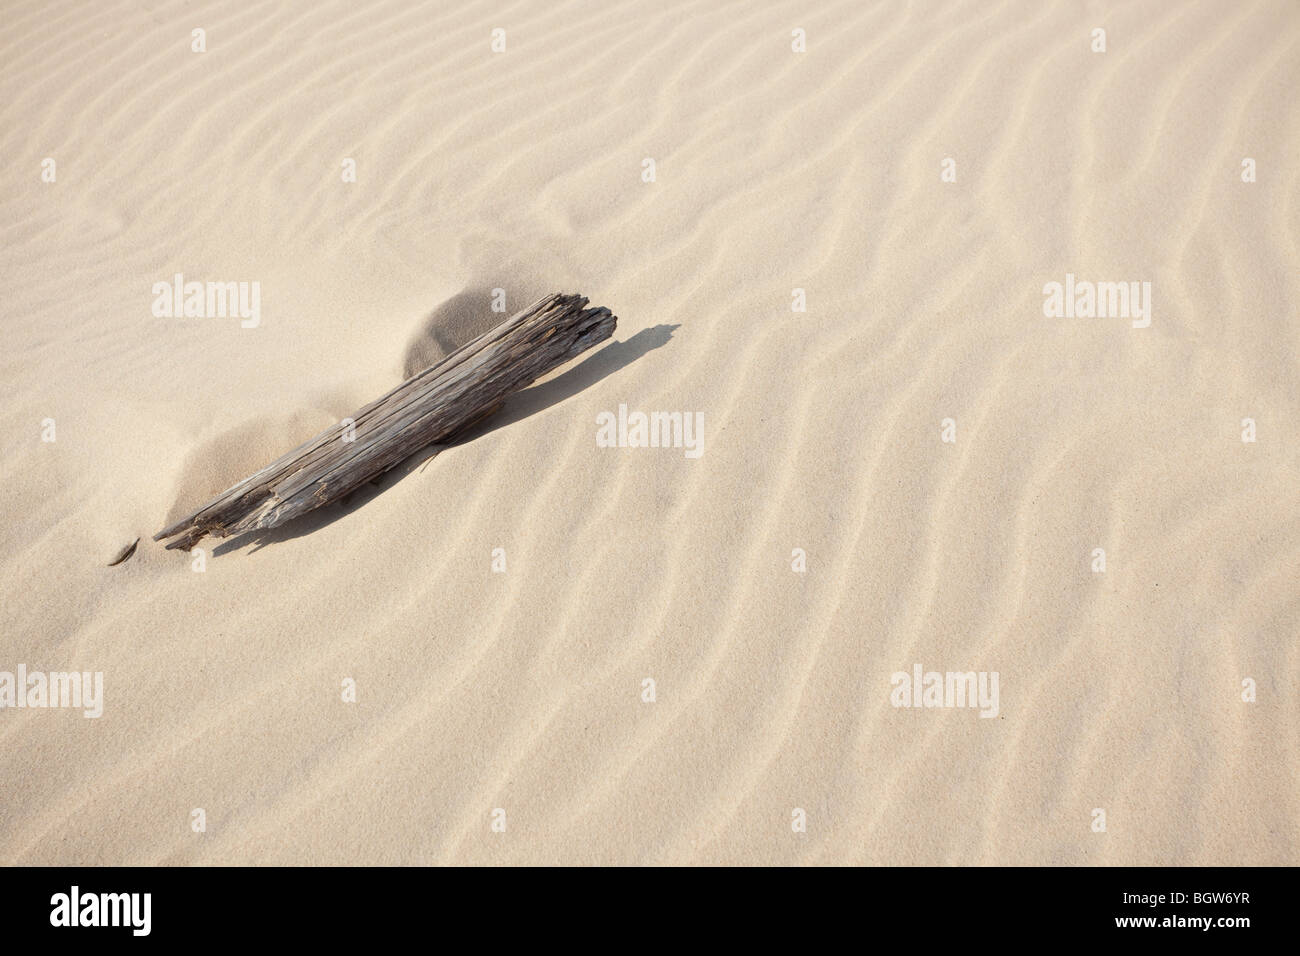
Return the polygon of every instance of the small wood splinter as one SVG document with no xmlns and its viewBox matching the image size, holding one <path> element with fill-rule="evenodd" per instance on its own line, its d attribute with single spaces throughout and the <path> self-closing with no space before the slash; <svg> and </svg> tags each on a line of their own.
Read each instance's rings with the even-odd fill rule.
<svg viewBox="0 0 1300 956">
<path fill-rule="evenodd" d="M 117 554 L 112 561 L 109 562 L 108 567 L 113 567 L 122 563 L 131 557 L 134 553 L 141 538 L 137 537 L 132 543 L 123 547 Z"/>
</svg>

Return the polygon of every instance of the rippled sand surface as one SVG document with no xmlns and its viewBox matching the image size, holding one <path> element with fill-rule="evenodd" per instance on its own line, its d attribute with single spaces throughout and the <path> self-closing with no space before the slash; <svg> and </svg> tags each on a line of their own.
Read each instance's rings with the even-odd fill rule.
<svg viewBox="0 0 1300 956">
<path fill-rule="evenodd" d="M 62 3 L 4 1 L 0 25 L 0 258 L 4 401 L 0 403 L 0 670 L 102 672 L 102 717 L 67 708 L 0 709 L 0 863 L 727 863 L 1294 864 L 1300 861 L 1300 111 L 1300 10 L 1294 2 L 892 2 Z M 501 319 L 492 291 L 511 313 L 547 291 L 579 291 L 620 316 L 614 342 L 517 397 L 489 429 L 427 461 L 411 460 L 377 488 L 261 539 L 208 542 L 202 559 L 162 550 L 152 533 Z M 620 408 L 701 416 L 703 450 L 598 446 L 597 417 Z M 997 709 L 894 706 L 892 675 L 922 671 L 999 674 Z M 1070 281 L 1150 283 L 1149 318 L 1044 315 L 1045 285 Z M 259 319 L 156 316 L 154 284 L 258 282 Z M 137 535 L 135 556 L 105 567 Z"/>
</svg>

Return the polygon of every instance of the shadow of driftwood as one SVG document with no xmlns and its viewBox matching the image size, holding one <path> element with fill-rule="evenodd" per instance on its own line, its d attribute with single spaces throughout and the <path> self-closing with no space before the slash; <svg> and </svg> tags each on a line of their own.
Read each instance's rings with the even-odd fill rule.
<svg viewBox="0 0 1300 956">
<path fill-rule="evenodd" d="M 679 325 L 661 325 L 640 331 L 626 341 L 609 344 L 574 367 L 543 383 L 531 386 L 510 397 L 501 411 L 458 437 L 451 445 L 464 444 L 508 426 L 566 400 L 630 364 L 651 351 L 666 345 Z M 314 510 L 279 528 L 250 532 L 228 539 L 214 549 L 213 555 L 224 555 L 252 545 L 253 553 L 268 545 L 310 534 L 352 513 L 426 464 L 449 445 L 434 445 L 420 450 L 369 484 L 355 491 L 341 502 Z"/>
<path fill-rule="evenodd" d="M 640 331 L 626 341 L 609 344 L 575 367 L 543 383 L 531 386 L 510 397 L 502 410 L 461 436 L 454 444 L 462 444 L 512 424 L 571 397 L 657 348 L 667 344 L 678 325 L 660 325 Z"/>
</svg>

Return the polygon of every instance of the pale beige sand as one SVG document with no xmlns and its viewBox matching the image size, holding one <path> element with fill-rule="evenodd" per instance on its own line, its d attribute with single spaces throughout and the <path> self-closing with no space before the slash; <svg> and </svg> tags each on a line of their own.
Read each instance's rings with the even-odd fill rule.
<svg viewBox="0 0 1300 956">
<path fill-rule="evenodd" d="M 1219 864 L 1300 862 L 1300 444 L 1300 113 L 1300 7 L 1277 2 L 625 3 L 57 3 L 4 1 L 0 27 L 0 267 L 4 282 L 0 669 L 103 671 L 104 716 L 58 710 L 0 710 L 0 863 L 754 862 Z M 489 290 L 501 287 L 512 311 L 543 291 L 580 291 L 621 317 L 611 353 L 513 406 L 501 426 L 409 473 L 363 503 L 255 545 L 222 546 L 201 572 L 147 539 L 168 520 L 327 426 L 491 321 Z M 1000 672 L 1000 714 L 890 706 L 890 674 L 925 668 Z M 705 453 L 595 447 L 595 415 L 618 408 L 703 412 Z M 261 327 L 221 318 L 154 318 L 152 283 L 187 279 L 261 282 Z M 1065 278 L 1151 281 L 1155 319 L 1044 317 L 1042 288 Z M 137 534 L 146 538 L 126 565 L 103 566 Z M 192 28 L 207 29 L 207 53 L 191 52 Z M 1107 29 L 1107 52 L 1090 51 L 1092 28 Z M 791 312 L 791 289 L 806 289 L 807 313 Z M 340 700 L 344 677 L 357 681 L 358 703 Z"/>
</svg>

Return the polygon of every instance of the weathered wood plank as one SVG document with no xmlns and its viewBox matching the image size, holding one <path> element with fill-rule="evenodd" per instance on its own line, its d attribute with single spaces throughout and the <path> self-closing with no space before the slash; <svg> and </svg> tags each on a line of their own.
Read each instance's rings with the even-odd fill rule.
<svg viewBox="0 0 1300 956">
<path fill-rule="evenodd" d="M 221 537 L 277 526 L 315 508 L 339 500 L 360 485 L 381 475 L 426 445 L 444 444 L 499 409 L 508 396 L 612 335 L 617 319 L 605 308 L 588 308 L 586 297 L 552 293 L 354 413 L 353 440 L 346 441 L 343 427 L 334 426 L 239 482 L 196 511 L 155 534 L 154 540 L 172 539 L 166 547 L 189 549 L 206 535 Z"/>
</svg>

